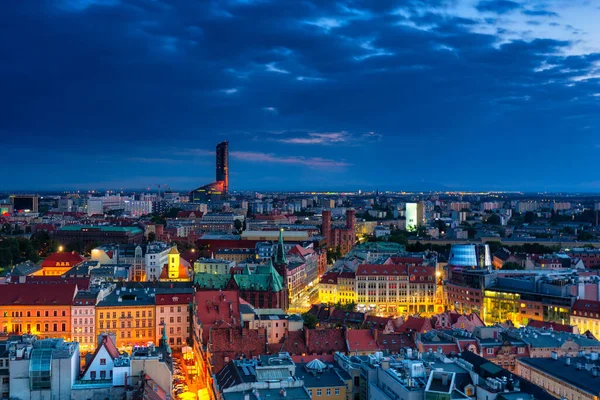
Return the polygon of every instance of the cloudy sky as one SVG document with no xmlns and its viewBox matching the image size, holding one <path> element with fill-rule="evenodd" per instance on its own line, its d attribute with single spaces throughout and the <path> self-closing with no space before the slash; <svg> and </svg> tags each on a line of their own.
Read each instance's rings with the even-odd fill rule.
<svg viewBox="0 0 600 400">
<path fill-rule="evenodd" d="M 0 189 L 46 189 L 141 188 L 160 183 L 185 191 L 214 180 L 214 146 L 223 139 L 230 142 L 231 188 L 236 189 L 308 190 L 312 189 L 497 190 L 600 191 L 597 163 L 600 151 L 600 3 L 593 0 L 298 0 L 3 0 L 0 9 L 0 56 L 2 179 Z"/>
</svg>

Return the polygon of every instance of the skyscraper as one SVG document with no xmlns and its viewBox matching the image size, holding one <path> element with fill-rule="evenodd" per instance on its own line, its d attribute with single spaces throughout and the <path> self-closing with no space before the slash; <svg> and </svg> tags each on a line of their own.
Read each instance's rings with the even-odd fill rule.
<svg viewBox="0 0 600 400">
<path fill-rule="evenodd" d="M 216 147 L 216 178 L 215 182 L 202 186 L 190 192 L 191 200 L 193 202 L 204 202 L 212 200 L 221 200 L 227 197 L 229 189 L 228 146 L 228 141 L 220 142 Z"/>
<path fill-rule="evenodd" d="M 224 195 L 228 193 L 229 184 L 228 177 L 229 179 L 228 168 L 228 141 L 220 142 L 216 147 L 216 182 L 223 182 L 223 189 Z"/>
</svg>

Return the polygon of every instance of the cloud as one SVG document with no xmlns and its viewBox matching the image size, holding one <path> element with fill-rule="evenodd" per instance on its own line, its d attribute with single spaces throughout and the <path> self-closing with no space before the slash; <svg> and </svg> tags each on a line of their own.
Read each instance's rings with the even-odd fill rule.
<svg viewBox="0 0 600 400">
<path fill-rule="evenodd" d="M 536 16 L 555 17 L 559 17 L 559 14 L 555 12 L 541 9 L 539 10 L 524 10 L 521 12 L 525 15 L 530 16 Z"/>
<path fill-rule="evenodd" d="M 351 164 L 344 161 L 338 161 L 324 158 L 316 157 L 290 156 L 281 156 L 270 153 L 243 151 L 230 151 L 230 157 L 237 160 L 256 163 L 271 163 L 278 164 L 301 165 L 316 168 L 338 168 L 350 166 Z"/>
<path fill-rule="evenodd" d="M 482 0 L 476 5 L 476 9 L 481 12 L 489 12 L 499 14 L 505 14 L 516 10 L 521 8 L 520 4 L 516 2 L 508 0 Z"/>
<path fill-rule="evenodd" d="M 278 112 L 277 108 L 271 106 L 269 107 L 263 107 L 263 110 L 271 113 L 276 113 L 274 114 L 278 113 Z"/>
<path fill-rule="evenodd" d="M 317 132 L 310 132 L 305 135 L 307 136 L 300 136 L 282 138 L 277 140 L 279 142 L 289 144 L 314 145 L 356 145 L 370 141 L 378 141 L 381 139 L 381 135 L 374 132 L 369 132 L 364 134 L 358 135 L 351 134 L 346 131 L 341 131 L 337 132 L 325 132 L 321 133 Z"/>
<path fill-rule="evenodd" d="M 350 138 L 347 132 L 343 131 L 341 132 L 319 133 L 308 133 L 308 137 L 299 137 L 279 139 L 278 141 L 283 143 L 294 144 L 336 144 L 343 143 L 347 142 Z"/>
<path fill-rule="evenodd" d="M 270 63 L 265 65 L 267 71 L 270 72 L 274 72 L 284 74 L 289 74 L 289 71 L 279 68 L 275 66 L 275 63 Z"/>
</svg>

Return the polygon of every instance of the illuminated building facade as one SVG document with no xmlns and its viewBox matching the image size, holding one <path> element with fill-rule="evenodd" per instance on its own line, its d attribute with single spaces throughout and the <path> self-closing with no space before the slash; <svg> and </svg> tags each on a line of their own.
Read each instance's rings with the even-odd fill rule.
<svg viewBox="0 0 600 400">
<path fill-rule="evenodd" d="M 155 297 L 156 299 L 156 337 L 162 337 L 163 331 L 166 327 L 170 347 L 174 349 L 180 349 L 188 344 L 191 334 L 190 330 L 191 324 L 190 318 L 191 312 L 191 306 L 193 302 L 193 289 L 190 287 L 186 288 L 157 288 Z"/>
<path fill-rule="evenodd" d="M 80 351 L 83 353 L 94 351 L 96 347 L 95 314 L 95 308 L 99 293 L 95 292 L 81 291 L 76 294 L 73 301 L 71 313 L 72 317 L 72 340 L 80 344 Z"/>
<path fill-rule="evenodd" d="M 570 324 L 577 327 L 582 334 L 588 331 L 597 338 L 600 338 L 600 301 L 594 301 L 580 299 L 575 301 L 571 309 Z"/>
<path fill-rule="evenodd" d="M 77 291 L 76 284 L 58 283 L 56 284 L 18 284 L 2 285 L 0 292 L 0 331 L 6 334 L 34 334 L 41 338 L 62 338 L 66 340 L 71 340 L 71 307 Z"/>
<path fill-rule="evenodd" d="M 406 231 L 416 231 L 419 227 L 424 225 L 426 221 L 425 214 L 425 203 L 421 201 L 417 203 L 406 203 L 405 207 L 406 227 Z"/>
<path fill-rule="evenodd" d="M 190 281 L 191 272 L 188 268 L 189 264 L 187 261 L 181 259 L 180 254 L 176 247 L 174 245 L 169 252 L 168 257 L 168 262 L 163 267 L 162 272 L 159 278 L 159 281 L 176 282 L 185 282 Z"/>
<path fill-rule="evenodd" d="M 117 347 L 129 349 L 136 345 L 144 345 L 150 342 L 156 343 L 155 294 L 154 289 L 140 286 L 119 286 L 114 291 L 97 303 L 96 310 L 96 320 L 95 329 L 96 333 L 112 333 L 116 334 Z"/>
<path fill-rule="evenodd" d="M 216 181 L 193 190 L 190 194 L 190 202 L 203 202 L 211 200 L 220 200 L 227 197 L 229 190 L 229 175 L 228 158 L 229 154 L 228 149 L 228 142 L 225 141 L 218 144 L 216 148 Z"/>
<path fill-rule="evenodd" d="M 437 280 L 434 266 L 422 265 L 422 259 L 415 259 L 415 263 L 389 264 L 368 264 L 360 265 L 356 272 L 356 296 L 359 310 L 376 310 L 377 314 L 390 315 L 400 314 L 399 315 L 419 313 L 431 315 L 435 313 Z"/>
<path fill-rule="evenodd" d="M 354 272 L 348 271 L 329 271 L 322 276 L 319 283 L 319 303 L 331 304 L 342 303 L 340 304 L 356 303 L 356 287 L 355 289 L 356 276 Z"/>
<path fill-rule="evenodd" d="M 41 264 L 42 269 L 37 271 L 32 274 L 34 276 L 61 276 L 71 269 L 72 267 L 85 261 L 85 258 L 74 252 L 56 252 L 45 258 Z"/>
</svg>

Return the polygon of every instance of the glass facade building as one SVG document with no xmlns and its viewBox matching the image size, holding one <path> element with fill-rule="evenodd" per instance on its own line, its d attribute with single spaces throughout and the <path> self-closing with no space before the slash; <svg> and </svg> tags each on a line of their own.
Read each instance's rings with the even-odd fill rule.
<svg viewBox="0 0 600 400">
<path fill-rule="evenodd" d="M 489 245 L 485 244 L 456 244 L 451 247 L 448 264 L 455 267 L 462 267 L 476 269 L 487 269 L 492 267 L 492 259 L 489 248 Z"/>
<path fill-rule="evenodd" d="M 52 348 L 35 348 L 32 352 L 30 362 L 29 374 L 30 378 L 30 389 L 33 391 L 38 390 L 51 389 L 51 379 L 52 375 L 51 372 L 52 356 L 54 349 Z"/>
</svg>

